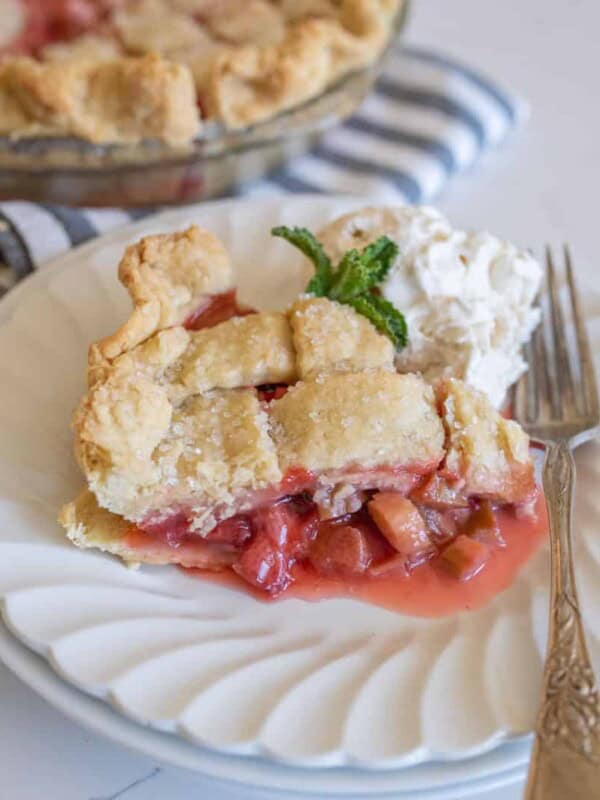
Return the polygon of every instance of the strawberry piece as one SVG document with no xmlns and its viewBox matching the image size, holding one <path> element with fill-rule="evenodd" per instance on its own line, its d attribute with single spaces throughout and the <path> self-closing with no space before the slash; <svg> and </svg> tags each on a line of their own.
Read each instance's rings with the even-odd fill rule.
<svg viewBox="0 0 600 800">
<path fill-rule="evenodd" d="M 429 536 L 425 522 L 415 505 L 407 498 L 396 492 L 379 492 L 368 504 L 368 510 L 370 515 L 383 535 L 392 546 L 404 559 L 407 567 L 411 568 L 421 563 L 434 555 L 436 550 Z"/>
<path fill-rule="evenodd" d="M 487 546 L 481 542 L 462 533 L 447 546 L 440 556 L 440 562 L 455 577 L 461 581 L 469 580 L 481 571 L 485 565 L 489 554 Z"/>
<path fill-rule="evenodd" d="M 364 574 L 370 566 L 372 559 L 372 555 L 363 532 L 351 525 L 325 522 L 320 525 L 318 534 L 311 547 L 309 557 L 311 564 L 319 574 L 348 577 Z"/>
<path fill-rule="evenodd" d="M 274 400 L 280 399 L 287 392 L 288 386 L 284 384 L 268 384 L 257 387 L 257 394 L 260 401 L 268 403 Z"/>
<path fill-rule="evenodd" d="M 469 507 L 469 501 L 463 489 L 461 482 L 451 480 L 442 476 L 438 473 L 434 473 L 425 483 L 413 490 L 410 496 L 413 501 L 440 510 L 442 510 L 465 507 Z"/>
</svg>

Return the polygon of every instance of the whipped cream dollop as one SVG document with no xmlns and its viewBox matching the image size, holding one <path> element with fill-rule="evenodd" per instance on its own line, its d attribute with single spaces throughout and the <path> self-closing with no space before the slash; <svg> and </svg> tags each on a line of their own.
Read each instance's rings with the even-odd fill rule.
<svg viewBox="0 0 600 800">
<path fill-rule="evenodd" d="M 419 371 L 430 381 L 446 375 L 461 378 L 472 387 L 484 391 L 496 407 L 501 406 L 508 389 L 527 368 L 520 351 L 523 343 L 529 339 L 539 320 L 539 310 L 532 306 L 542 279 L 542 268 L 530 253 L 485 232 L 473 233 L 455 230 L 441 213 L 431 207 L 399 207 L 395 208 L 367 208 L 345 215 L 328 225 L 318 236 L 331 258 L 338 261 L 349 248 L 360 248 L 385 234 L 398 244 L 399 253 L 381 288 L 382 294 L 404 314 L 408 323 L 409 345 L 396 357 L 399 371 Z"/>
</svg>

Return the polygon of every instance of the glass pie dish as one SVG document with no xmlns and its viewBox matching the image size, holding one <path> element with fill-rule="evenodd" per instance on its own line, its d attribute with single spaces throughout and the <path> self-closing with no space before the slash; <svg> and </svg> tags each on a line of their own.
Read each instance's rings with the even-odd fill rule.
<svg viewBox="0 0 600 800">
<path fill-rule="evenodd" d="M 112 206 L 129 207 L 184 203 L 221 196 L 233 187 L 266 174 L 313 146 L 326 130 L 351 116 L 371 89 L 389 52 L 394 48 L 405 25 L 409 2 L 401 5 L 387 46 L 375 62 L 340 79 L 314 98 L 275 117 L 242 130 L 226 130 L 220 123 L 210 122 L 204 126 L 203 135 L 189 145 L 176 147 L 150 142 L 134 145 L 97 145 L 73 138 L 45 137 L 14 140 L 9 137 L 0 137 L 0 200 L 23 200 L 92 207 Z"/>
</svg>

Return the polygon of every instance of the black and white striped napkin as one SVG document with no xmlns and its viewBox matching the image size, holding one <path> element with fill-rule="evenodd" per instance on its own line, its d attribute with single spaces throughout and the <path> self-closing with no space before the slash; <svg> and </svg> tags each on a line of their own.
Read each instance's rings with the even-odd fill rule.
<svg viewBox="0 0 600 800">
<path fill-rule="evenodd" d="M 512 129 L 527 117 L 527 106 L 522 100 L 479 72 L 438 53 L 421 48 L 405 46 L 392 56 L 373 91 L 354 116 L 326 134 L 315 148 L 264 179 L 232 190 L 231 195 L 262 195 L 285 192 L 347 192 L 375 198 L 381 203 L 420 203 L 430 201 L 447 183 L 452 176 L 473 166 L 484 151 L 503 142 Z M 0 263 L 0 294 L 48 260 L 71 247 L 156 210 L 76 209 L 15 201 L 0 203 Z"/>
</svg>

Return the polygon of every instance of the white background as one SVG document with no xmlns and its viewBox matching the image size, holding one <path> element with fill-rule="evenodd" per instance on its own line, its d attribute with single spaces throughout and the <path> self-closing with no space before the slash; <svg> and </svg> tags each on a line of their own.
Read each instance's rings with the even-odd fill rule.
<svg viewBox="0 0 600 800">
<path fill-rule="evenodd" d="M 485 157 L 473 173 L 454 180 L 437 203 L 457 226 L 484 228 L 533 248 L 570 241 L 584 279 L 596 282 L 600 263 L 596 242 L 600 235 L 600 211 L 596 197 L 600 169 L 597 148 L 600 137 L 600 105 L 598 101 L 600 2 L 593 0 L 414 0 L 408 37 L 416 43 L 437 48 L 486 71 L 529 99 L 533 111 L 528 127 L 514 136 L 502 151 Z M 275 795 L 253 792 L 245 794 L 166 767 L 152 774 L 161 765 L 123 750 L 87 732 L 55 712 L 0 665 L 0 799 L 5 800 L 104 800 L 117 794 L 127 800 L 235 800 L 262 800 Z M 479 795 L 478 800 L 516 800 L 521 794 L 520 786 Z M 128 785 L 145 776 L 149 779 L 121 793 Z"/>
</svg>

